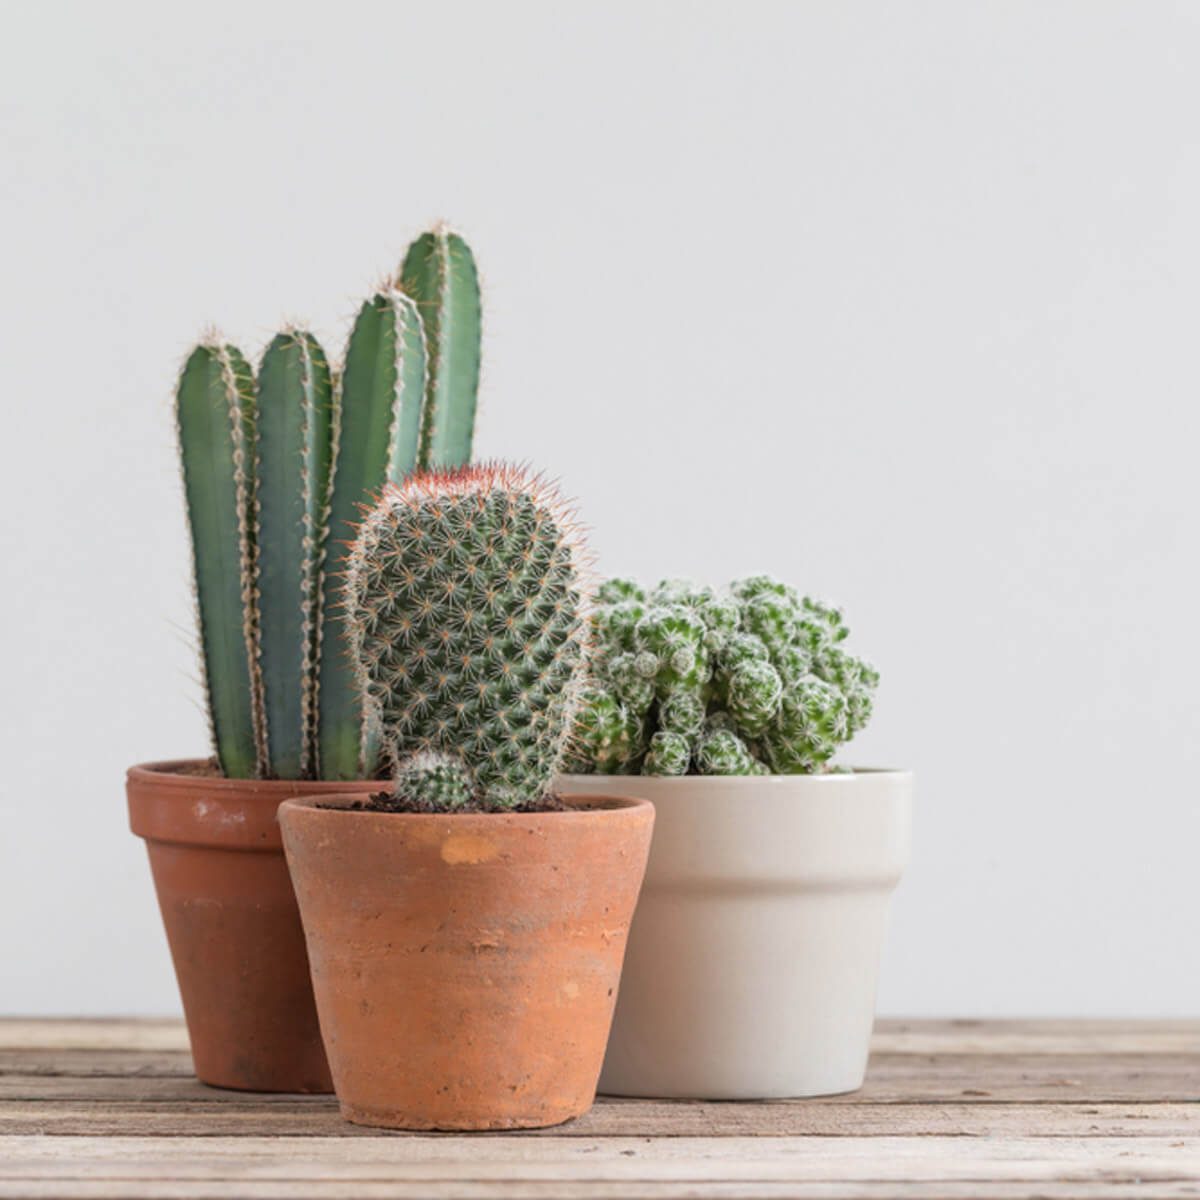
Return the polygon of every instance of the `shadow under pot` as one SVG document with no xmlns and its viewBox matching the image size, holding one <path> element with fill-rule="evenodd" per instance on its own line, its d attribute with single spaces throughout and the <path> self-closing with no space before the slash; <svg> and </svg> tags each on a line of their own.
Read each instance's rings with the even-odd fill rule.
<svg viewBox="0 0 1200 1200">
<path fill-rule="evenodd" d="M 206 760 L 179 760 L 130 767 L 126 786 L 131 829 L 146 842 L 152 874 L 184 1009 L 196 1075 L 207 1085 L 251 1091 L 329 1093 L 332 1083 L 320 1036 L 300 918 L 285 861 L 276 814 L 280 803 L 291 796 L 336 792 L 367 784 L 321 781 L 240 780 L 221 777 Z"/>
<path fill-rule="evenodd" d="M 549 1126 L 579 1115 L 592 1106 L 612 1017 L 629 928 L 648 856 L 654 812 L 645 800 L 590 797 L 555 812 L 426 814 L 364 811 L 353 807 L 366 795 L 286 801 L 279 812 L 283 838 L 304 924 L 318 1011 L 342 1115 L 352 1122 L 400 1129 L 483 1130 Z"/>
</svg>

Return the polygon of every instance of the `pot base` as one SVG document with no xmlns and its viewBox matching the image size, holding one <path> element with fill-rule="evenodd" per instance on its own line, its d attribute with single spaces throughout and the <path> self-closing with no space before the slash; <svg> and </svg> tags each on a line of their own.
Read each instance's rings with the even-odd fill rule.
<svg viewBox="0 0 1200 1200">
<path fill-rule="evenodd" d="M 557 1126 L 585 1114 L 591 1107 L 590 1103 L 585 1107 L 556 1116 L 544 1113 L 522 1117 L 518 1115 L 509 1116 L 457 1114 L 453 1117 L 434 1121 L 415 1113 L 398 1111 L 361 1108 L 346 1104 L 339 1104 L 340 1115 L 349 1122 L 365 1126 L 412 1132 L 487 1132 L 547 1128 Z"/>
</svg>

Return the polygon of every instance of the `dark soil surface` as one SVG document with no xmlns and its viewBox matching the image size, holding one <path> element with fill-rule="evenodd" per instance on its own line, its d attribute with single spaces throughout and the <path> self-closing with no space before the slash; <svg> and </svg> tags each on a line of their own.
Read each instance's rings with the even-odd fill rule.
<svg viewBox="0 0 1200 1200">
<path fill-rule="evenodd" d="M 371 795 L 368 801 L 357 801 L 344 807 L 351 811 L 364 811 L 392 813 L 444 814 L 442 815 L 493 813 L 538 813 L 571 811 L 571 807 L 559 796 L 552 794 L 545 796 L 539 802 L 528 803 L 510 808 L 497 808 L 476 804 L 468 805 L 451 810 L 438 809 L 429 804 L 388 792 L 379 792 Z"/>
</svg>

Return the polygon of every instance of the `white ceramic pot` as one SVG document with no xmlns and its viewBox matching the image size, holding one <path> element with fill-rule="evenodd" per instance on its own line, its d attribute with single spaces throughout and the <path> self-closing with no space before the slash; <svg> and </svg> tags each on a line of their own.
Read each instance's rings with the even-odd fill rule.
<svg viewBox="0 0 1200 1200">
<path fill-rule="evenodd" d="M 861 1086 L 866 1068 L 888 901 L 908 859 L 913 781 L 909 771 L 867 771 L 844 775 L 745 777 L 564 776 L 560 788 L 568 794 L 620 794 L 650 799 L 656 807 L 656 824 L 645 881 L 632 926 L 600 1091 L 615 1095 L 715 1099 L 798 1097 L 851 1091 Z"/>
</svg>

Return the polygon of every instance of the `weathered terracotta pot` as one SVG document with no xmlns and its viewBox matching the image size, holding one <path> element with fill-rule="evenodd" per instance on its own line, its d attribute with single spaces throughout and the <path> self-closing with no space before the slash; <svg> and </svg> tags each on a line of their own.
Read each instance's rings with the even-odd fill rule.
<svg viewBox="0 0 1200 1200">
<path fill-rule="evenodd" d="M 283 854 L 276 814 L 280 801 L 295 795 L 342 791 L 360 785 L 335 782 L 233 780 L 211 775 L 204 760 L 182 760 L 134 766 L 127 773 L 127 795 L 132 832 L 146 840 L 153 877 L 184 1007 L 196 1073 L 203 1082 L 222 1087 L 259 1091 L 331 1092 L 332 1083 L 320 1037 L 299 914 Z"/>
<path fill-rule="evenodd" d="M 279 809 L 283 838 L 305 928 L 320 1021 L 343 1116 L 354 1122 L 391 1128 L 462 1130 L 522 1128 L 554 1125 L 588 1111 L 594 1096 L 614 1008 L 628 930 L 647 861 L 654 809 L 644 800 L 588 798 L 568 812 L 505 814 L 399 814 L 347 810 L 358 796 L 331 801 L 289 800 Z"/>
</svg>

